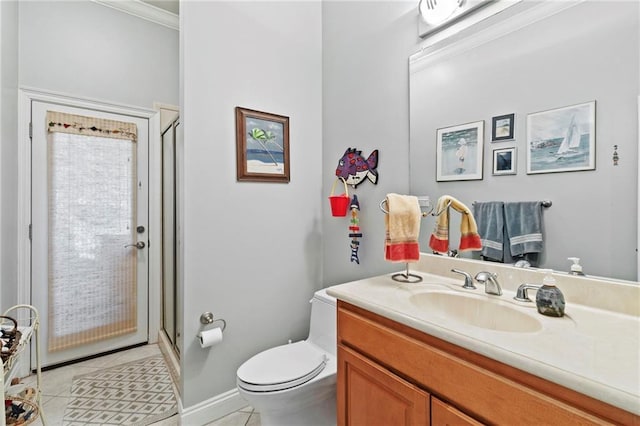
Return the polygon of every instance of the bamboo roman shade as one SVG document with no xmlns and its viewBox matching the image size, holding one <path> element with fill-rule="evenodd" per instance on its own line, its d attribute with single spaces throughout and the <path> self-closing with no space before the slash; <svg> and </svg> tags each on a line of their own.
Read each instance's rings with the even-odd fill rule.
<svg viewBox="0 0 640 426">
<path fill-rule="evenodd" d="M 56 112 L 47 112 L 48 212 L 48 350 L 54 352 L 136 331 L 137 299 L 137 249 L 126 246 L 135 240 L 136 214 L 136 147 L 137 131 L 136 124 Z"/>
</svg>

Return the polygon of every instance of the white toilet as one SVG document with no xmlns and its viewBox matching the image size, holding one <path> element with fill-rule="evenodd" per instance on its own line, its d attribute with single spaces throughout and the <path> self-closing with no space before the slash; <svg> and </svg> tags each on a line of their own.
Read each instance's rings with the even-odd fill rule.
<svg viewBox="0 0 640 426">
<path fill-rule="evenodd" d="M 336 375 L 337 371 L 336 348 L 336 299 L 328 295 L 324 289 L 315 293 L 311 301 L 312 305 L 309 336 L 306 340 L 269 349 L 255 355 L 240 366 L 237 371 L 237 385 L 239 393 L 249 404 L 259 412 L 262 426 L 336 426 Z"/>
</svg>

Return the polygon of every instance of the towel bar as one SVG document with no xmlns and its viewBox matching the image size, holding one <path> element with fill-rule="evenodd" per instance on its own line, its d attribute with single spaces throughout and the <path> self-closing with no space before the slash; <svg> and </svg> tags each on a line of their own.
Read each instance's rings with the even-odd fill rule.
<svg viewBox="0 0 640 426">
<path fill-rule="evenodd" d="M 542 207 L 548 208 L 552 206 L 552 201 L 550 200 L 542 200 L 541 203 Z M 474 200 L 473 205 L 474 205 L 478 202 L 476 202 Z"/>
</svg>

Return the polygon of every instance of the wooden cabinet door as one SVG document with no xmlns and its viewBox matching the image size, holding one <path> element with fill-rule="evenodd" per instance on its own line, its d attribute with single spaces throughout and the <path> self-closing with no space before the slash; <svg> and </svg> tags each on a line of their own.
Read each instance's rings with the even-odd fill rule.
<svg viewBox="0 0 640 426">
<path fill-rule="evenodd" d="M 338 425 L 345 426 L 386 426 L 391 425 L 400 426 L 429 425 L 430 407 L 429 394 L 396 376 L 372 361 L 345 347 L 338 345 L 338 388 L 337 393 Z"/>
<path fill-rule="evenodd" d="M 463 413 L 452 406 L 432 396 L 431 399 L 431 424 L 434 426 L 480 426 L 483 424 Z"/>
</svg>

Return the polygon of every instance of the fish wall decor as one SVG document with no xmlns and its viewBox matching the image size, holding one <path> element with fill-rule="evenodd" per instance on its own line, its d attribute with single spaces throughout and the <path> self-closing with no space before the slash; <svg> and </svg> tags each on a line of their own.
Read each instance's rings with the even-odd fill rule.
<svg viewBox="0 0 640 426">
<path fill-rule="evenodd" d="M 370 180 L 373 184 L 377 184 L 378 178 L 377 168 L 378 162 L 378 149 L 373 151 L 366 160 L 361 156 L 362 151 L 352 148 L 348 148 L 340 159 L 336 171 L 336 176 L 341 177 L 345 180 L 347 184 L 356 187 L 366 179 Z"/>
</svg>

